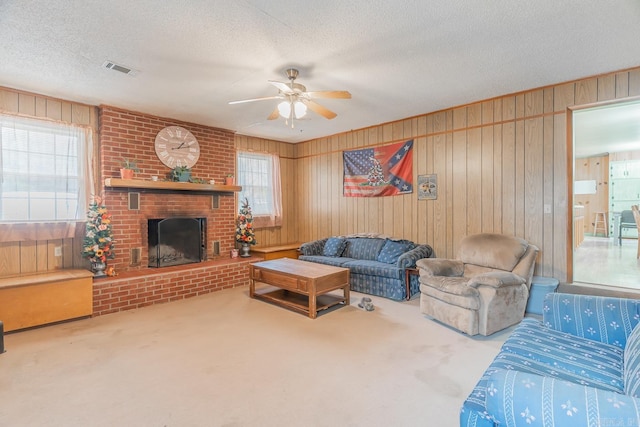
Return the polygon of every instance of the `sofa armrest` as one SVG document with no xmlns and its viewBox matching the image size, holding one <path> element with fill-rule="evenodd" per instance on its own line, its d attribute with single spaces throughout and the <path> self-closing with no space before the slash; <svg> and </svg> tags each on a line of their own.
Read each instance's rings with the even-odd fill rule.
<svg viewBox="0 0 640 427">
<path fill-rule="evenodd" d="M 398 268 L 406 268 L 415 267 L 417 261 L 424 258 L 428 258 L 432 257 L 434 253 L 432 248 L 428 245 L 417 245 L 415 248 L 403 254 L 398 258 L 397 263 Z"/>
<path fill-rule="evenodd" d="M 435 258 L 425 258 L 417 261 L 416 265 L 420 270 L 420 275 L 435 276 L 462 277 L 464 270 L 464 264 L 459 260 Z"/>
<path fill-rule="evenodd" d="M 304 243 L 300 247 L 300 251 L 302 255 L 323 255 L 324 247 L 325 243 L 329 240 L 327 238 L 322 239 Z"/>
<path fill-rule="evenodd" d="M 526 283 L 525 279 L 511 272 L 489 272 L 473 276 L 466 285 L 475 288 L 481 285 L 489 286 L 495 288 L 501 288 L 503 287 L 521 285 Z"/>
<path fill-rule="evenodd" d="M 585 338 L 618 346 L 622 348 L 626 347 L 626 340 L 640 320 L 640 300 L 632 299 L 558 293 L 550 293 L 545 296 L 543 308 L 543 323 L 549 328 Z"/>
<path fill-rule="evenodd" d="M 489 376 L 487 383 L 486 406 L 487 412 L 495 421 L 497 425 L 514 426 L 551 426 L 601 427 L 606 425 L 617 426 L 629 425 L 630 419 L 635 426 L 640 417 L 640 400 L 620 393 L 599 389 L 548 377 L 511 370 L 499 370 Z"/>
</svg>

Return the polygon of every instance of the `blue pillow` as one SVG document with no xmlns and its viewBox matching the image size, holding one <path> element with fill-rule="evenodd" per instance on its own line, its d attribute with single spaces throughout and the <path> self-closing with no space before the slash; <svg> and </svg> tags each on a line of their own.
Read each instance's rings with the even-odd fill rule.
<svg viewBox="0 0 640 427">
<path fill-rule="evenodd" d="M 405 240 L 399 241 L 387 240 L 377 258 L 378 261 L 383 263 L 394 264 L 397 262 L 399 257 L 405 253 L 411 250 L 415 247 L 415 243 Z"/>
<path fill-rule="evenodd" d="M 343 238 L 332 237 L 327 240 L 324 246 L 323 253 L 324 256 L 336 257 L 340 257 L 344 251 L 347 245 L 347 241 Z"/>
</svg>

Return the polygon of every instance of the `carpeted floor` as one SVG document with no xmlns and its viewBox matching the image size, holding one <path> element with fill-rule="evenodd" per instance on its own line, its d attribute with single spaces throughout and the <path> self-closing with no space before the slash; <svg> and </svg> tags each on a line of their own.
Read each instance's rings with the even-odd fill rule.
<svg viewBox="0 0 640 427">
<path fill-rule="evenodd" d="M 512 328 L 487 337 L 470 338 L 420 315 L 418 297 L 407 303 L 372 297 L 375 308 L 371 313 L 356 306 L 363 295 L 353 292 L 350 306 L 323 313 L 314 321 L 300 314 L 248 297 L 248 288 L 237 288 L 177 302 L 5 335 L 6 353 L 0 355 L 0 426 L 396 426 L 457 426 L 460 406 Z"/>
</svg>

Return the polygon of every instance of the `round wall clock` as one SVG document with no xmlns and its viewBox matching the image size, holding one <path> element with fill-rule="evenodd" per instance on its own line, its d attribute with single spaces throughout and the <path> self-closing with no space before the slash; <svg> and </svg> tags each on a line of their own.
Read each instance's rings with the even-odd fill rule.
<svg viewBox="0 0 640 427">
<path fill-rule="evenodd" d="M 158 157 L 166 166 L 173 168 L 182 166 L 189 168 L 193 167 L 196 163 L 200 154 L 200 148 L 197 140 L 190 131 L 178 126 L 170 126 L 161 130 L 157 135 L 155 141 L 155 150 Z"/>
</svg>

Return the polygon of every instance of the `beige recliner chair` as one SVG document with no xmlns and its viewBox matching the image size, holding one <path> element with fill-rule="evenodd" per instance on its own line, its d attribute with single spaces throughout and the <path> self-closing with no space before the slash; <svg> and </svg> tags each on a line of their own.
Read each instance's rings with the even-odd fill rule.
<svg viewBox="0 0 640 427">
<path fill-rule="evenodd" d="M 469 335 L 481 334 L 486 336 L 517 323 L 523 319 L 529 294 L 538 248 L 519 238 L 500 234 L 485 233 L 465 237 L 461 242 L 457 260 L 430 258 L 422 259 L 416 262 L 420 275 L 420 306 L 421 312 L 439 321 L 455 328 Z"/>
</svg>

